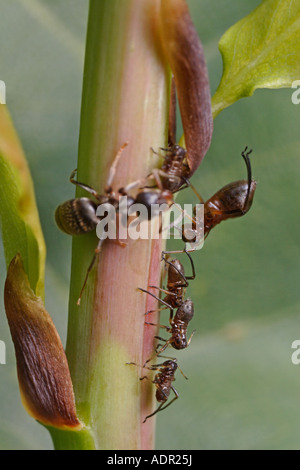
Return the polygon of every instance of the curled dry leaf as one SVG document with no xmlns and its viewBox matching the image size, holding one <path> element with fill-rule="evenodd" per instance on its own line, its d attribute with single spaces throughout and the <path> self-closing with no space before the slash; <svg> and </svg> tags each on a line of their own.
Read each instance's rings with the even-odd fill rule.
<svg viewBox="0 0 300 470">
<path fill-rule="evenodd" d="M 211 107 L 211 96 L 207 69 L 202 45 L 192 22 L 187 5 L 185 0 L 162 0 L 160 12 L 160 34 L 165 55 L 174 76 L 178 97 L 187 152 L 187 159 L 189 167 L 189 177 L 193 174 L 200 164 L 210 145 L 213 129 L 213 123 Z"/>
<path fill-rule="evenodd" d="M 68 364 L 62 344 L 56 329 L 40 298 L 36 297 L 30 286 L 20 255 L 15 255 L 9 266 L 5 286 L 4 297 L 6 313 L 15 349 L 20 390 L 23 403 L 30 415 L 45 425 L 66 429 L 80 429 L 81 425 L 76 415 L 75 404 L 73 390 Z"/>
</svg>

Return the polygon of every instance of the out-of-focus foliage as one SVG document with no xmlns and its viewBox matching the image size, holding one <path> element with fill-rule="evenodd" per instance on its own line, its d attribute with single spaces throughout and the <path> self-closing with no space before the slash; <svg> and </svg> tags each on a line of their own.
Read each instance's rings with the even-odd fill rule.
<svg viewBox="0 0 300 470">
<path fill-rule="evenodd" d="M 215 120 L 212 145 L 192 181 L 205 199 L 228 182 L 245 178 L 246 170 L 240 153 L 246 145 L 254 149 L 251 158 L 254 176 L 258 184 L 253 206 L 246 217 L 222 223 L 211 232 L 203 249 L 194 254 L 197 272 L 197 279 L 191 282 L 187 293 L 195 301 L 195 316 L 190 328 L 197 328 L 188 350 L 178 353 L 178 362 L 190 380 L 186 381 L 178 374 L 175 384 L 181 398 L 157 417 L 157 449 L 299 448 L 298 436 L 300 379 L 298 367 L 291 363 L 291 342 L 300 337 L 299 299 L 297 278 L 299 255 L 298 187 L 299 167 L 297 156 L 300 107 L 291 103 L 293 89 L 277 90 L 257 90 L 253 97 L 240 100 L 221 113 Z M 46 287 L 46 308 L 53 313 L 53 319 L 63 341 L 66 333 L 71 239 L 56 229 L 53 216 L 56 205 L 74 194 L 74 188 L 68 182 L 69 174 L 76 166 L 85 34 L 88 0 L 16 0 L 12 2 L 0 0 L 0 59 L 1 67 L 0 78 L 7 84 L 7 103 L 27 156 L 33 177 L 40 216 L 47 246 Z M 7 344 L 7 365 L 0 365 L 0 448 L 5 449 L 52 449 L 49 433 L 28 417 L 20 402 L 13 349 L 3 307 L 0 308 L 0 339 Z M 228 28 L 253 10 L 261 2 L 250 0 L 230 0 L 225 3 L 214 0 L 188 0 L 191 14 L 203 43 L 208 65 L 212 94 L 216 89 L 222 76 L 222 61 L 217 42 Z M 179 195 L 178 202 L 196 202 L 194 194 L 186 190 Z M 1 284 L 4 285 L 5 265 L 1 251 Z M 167 323 L 167 312 L 162 312 L 162 319 Z"/>
</svg>

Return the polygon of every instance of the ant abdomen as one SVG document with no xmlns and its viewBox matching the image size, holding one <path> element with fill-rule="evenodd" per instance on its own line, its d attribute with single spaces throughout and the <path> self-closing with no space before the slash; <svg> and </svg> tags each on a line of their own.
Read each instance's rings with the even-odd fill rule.
<svg viewBox="0 0 300 470">
<path fill-rule="evenodd" d="M 189 299 L 183 301 L 179 308 L 177 309 L 176 316 L 175 315 L 176 320 L 184 322 L 187 325 L 192 319 L 194 315 L 194 306 L 193 302 Z"/>
<path fill-rule="evenodd" d="M 94 230 L 99 222 L 99 218 L 96 216 L 97 204 L 88 198 L 84 197 L 69 200 L 59 205 L 56 210 L 55 215 L 56 224 L 64 233 L 71 235 L 80 235 Z"/>
<path fill-rule="evenodd" d="M 251 208 L 256 187 L 256 181 L 252 180 L 249 189 L 249 184 L 247 180 L 241 180 L 230 183 L 222 188 L 209 199 L 205 204 L 205 212 L 211 211 L 213 212 L 222 211 L 223 215 L 223 219 L 238 217 L 245 214 Z"/>
</svg>

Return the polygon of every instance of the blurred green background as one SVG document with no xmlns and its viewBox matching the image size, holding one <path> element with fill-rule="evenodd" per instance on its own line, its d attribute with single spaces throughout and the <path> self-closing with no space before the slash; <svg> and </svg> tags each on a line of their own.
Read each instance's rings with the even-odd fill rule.
<svg viewBox="0 0 300 470">
<path fill-rule="evenodd" d="M 246 171 L 240 153 L 246 145 L 254 149 L 251 158 L 254 176 L 258 183 L 252 210 L 243 218 L 225 222 L 211 232 L 203 249 L 194 254 L 198 278 L 190 284 L 188 294 L 194 301 L 196 311 L 192 326 L 196 331 L 189 349 L 180 353 L 180 365 L 189 379 L 186 383 L 179 373 L 175 384 L 181 398 L 157 417 L 157 449 L 300 449 L 300 367 L 291 363 L 292 341 L 300 339 L 299 261 L 299 200 L 298 196 L 299 165 L 297 158 L 300 107 L 291 103 L 292 89 L 255 91 L 254 96 L 240 101 L 220 114 L 216 119 L 212 145 L 193 181 L 205 199 L 228 182 L 245 178 Z M 76 167 L 83 64 L 88 0 L 0 0 L 0 79 L 5 81 L 7 88 L 7 103 L 27 156 L 34 181 L 41 221 L 47 246 L 46 305 L 64 342 L 66 335 L 71 246 L 71 239 L 58 231 L 52 215 L 58 203 L 73 196 L 75 189 L 68 184 L 69 172 Z M 0 365 L 0 449 L 52 449 L 49 433 L 29 417 L 21 405 L 16 375 L 14 352 L 5 316 L 2 294 L 5 276 L 5 264 L 1 247 L 1 276 L 0 339 L 6 343 L 6 365 Z M 204 46 L 213 94 L 221 78 L 222 63 L 217 44 L 223 33 L 233 24 L 261 3 L 257 0 L 189 0 L 190 11 Z M 196 202 L 192 193 L 185 191 L 178 197 L 178 202 Z"/>
</svg>

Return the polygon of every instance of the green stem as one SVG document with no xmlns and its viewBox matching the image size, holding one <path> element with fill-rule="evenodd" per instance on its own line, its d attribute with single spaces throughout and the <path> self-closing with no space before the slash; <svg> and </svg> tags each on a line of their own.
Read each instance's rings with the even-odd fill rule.
<svg viewBox="0 0 300 470">
<path fill-rule="evenodd" d="M 153 449 L 155 419 L 150 419 L 142 425 L 143 418 L 152 411 L 155 404 L 151 380 L 140 382 L 141 368 L 125 365 L 131 361 L 141 364 L 153 351 L 153 327 L 144 326 L 144 313 L 149 307 L 149 297 L 136 289 L 151 284 L 159 285 L 161 240 L 128 240 L 126 248 L 113 241 L 105 241 L 96 266 L 90 274 L 80 307 L 76 303 L 89 264 L 97 242 L 96 236 L 92 234 L 74 238 L 73 243 L 67 354 L 75 393 L 78 415 L 94 437 L 94 446 L 98 449 Z M 152 167 L 157 166 L 157 159 L 150 149 L 166 146 L 169 84 L 168 75 L 162 59 L 156 30 L 159 0 L 101 0 L 90 0 L 90 8 L 87 37 L 78 161 L 78 179 L 92 186 L 101 193 L 104 188 L 110 166 L 118 149 L 126 141 L 130 142 L 120 159 L 113 187 L 118 188 L 147 175 Z M 57 448 L 73 448 L 72 440 L 61 434 L 54 439 Z M 89 449 L 90 441 L 83 439 L 82 446 Z M 82 190 L 78 190 L 78 195 L 85 195 Z M 155 321 L 155 316 L 148 320 Z"/>
</svg>

